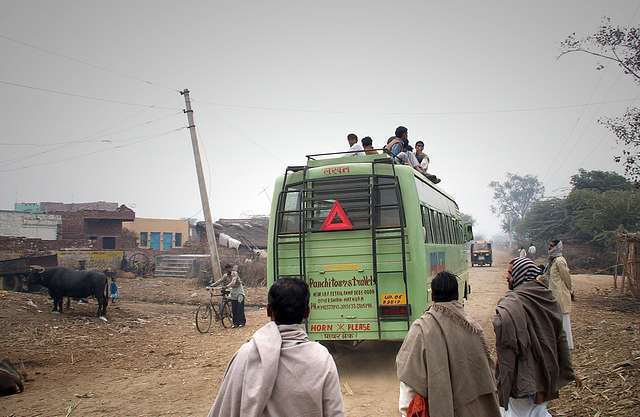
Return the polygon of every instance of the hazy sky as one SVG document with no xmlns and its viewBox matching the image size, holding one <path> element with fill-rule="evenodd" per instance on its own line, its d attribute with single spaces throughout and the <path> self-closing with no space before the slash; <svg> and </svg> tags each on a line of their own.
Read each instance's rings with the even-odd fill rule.
<svg viewBox="0 0 640 417">
<path fill-rule="evenodd" d="M 557 60 L 560 42 L 570 33 L 593 33 L 604 15 L 623 25 L 640 23 L 640 4 L 637 0 L 504 2 L 362 1 L 216 1 L 0 1 L 0 115 L 0 208 L 11 209 L 15 201 L 115 201 L 135 207 L 138 216 L 175 218 L 202 215 L 188 130 L 170 131 L 187 125 L 179 89 L 190 88 L 194 100 L 195 120 L 204 149 L 214 218 L 268 213 L 270 203 L 261 191 L 266 187 L 270 196 L 275 177 L 287 166 L 303 163 L 305 154 L 345 150 L 347 132 L 372 136 L 375 145 L 383 145 L 399 123 L 408 127 L 411 141 L 422 139 L 432 160 L 430 170 L 443 179 L 442 187 L 457 199 L 461 209 L 477 218 L 476 232 L 491 234 L 498 230 L 498 222 L 490 212 L 491 192 L 487 185 L 509 172 L 539 175 L 549 195 L 561 194 L 578 168 L 620 170 L 612 160 L 617 148 L 613 136 L 597 124 L 598 117 L 622 113 L 629 101 L 569 108 L 574 105 L 638 98 L 640 89 L 613 64 L 598 72 L 596 58 L 574 55 Z M 109 100 L 99 101 L 7 85 L 6 82 Z M 52 54 L 11 41 L 7 37 L 56 53 Z"/>
</svg>

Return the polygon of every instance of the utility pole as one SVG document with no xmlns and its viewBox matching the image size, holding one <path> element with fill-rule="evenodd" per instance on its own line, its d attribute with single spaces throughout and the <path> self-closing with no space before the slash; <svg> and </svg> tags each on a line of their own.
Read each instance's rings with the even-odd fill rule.
<svg viewBox="0 0 640 417">
<path fill-rule="evenodd" d="M 185 98 L 185 108 L 184 112 L 187 116 L 195 162 L 197 176 L 203 212 L 205 220 L 205 225 L 208 243 L 210 251 L 212 272 L 214 281 L 221 279 L 222 275 L 214 230 L 208 196 L 206 188 L 199 147 L 189 93 L 188 88 L 180 92 Z"/>
</svg>

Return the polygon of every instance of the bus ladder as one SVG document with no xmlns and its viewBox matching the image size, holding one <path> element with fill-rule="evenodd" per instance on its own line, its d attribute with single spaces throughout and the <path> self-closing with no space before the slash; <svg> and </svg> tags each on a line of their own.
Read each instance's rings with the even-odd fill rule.
<svg viewBox="0 0 640 417">
<path fill-rule="evenodd" d="M 411 314 L 408 293 L 406 259 L 405 219 L 402 201 L 402 196 L 399 182 L 396 174 L 395 163 L 391 160 L 383 160 L 372 160 L 372 180 L 370 184 L 370 194 L 371 198 L 370 211 L 370 218 L 372 261 L 372 268 L 373 276 L 376 287 L 376 307 L 378 327 L 378 337 L 381 338 L 381 321 L 405 321 L 407 326 L 408 331 L 410 327 L 410 318 Z M 381 318 L 381 308 L 379 298 L 379 279 L 382 274 L 401 274 L 403 280 L 407 312 L 406 315 Z M 401 248 L 401 270 L 379 271 L 378 264 L 378 241 L 382 240 L 399 240 Z M 390 209 L 397 208 L 399 213 L 400 227 L 391 227 L 379 228 L 379 217 L 383 209 Z M 376 172 L 376 166 L 382 163 L 390 163 L 393 175 L 393 184 L 379 184 Z M 378 200 L 378 191 L 383 189 L 394 189 L 396 193 L 397 204 L 382 204 Z"/>
<path fill-rule="evenodd" d="M 286 277 L 300 278 L 306 281 L 305 244 L 306 222 L 306 217 L 304 207 L 304 200 L 306 184 L 307 166 L 288 166 L 285 171 L 281 190 L 278 196 L 277 207 L 277 215 L 274 227 L 273 255 L 274 263 L 274 280 Z M 280 274 L 280 245 L 298 245 L 298 274 Z M 285 235 L 280 235 L 280 224 L 282 217 L 287 214 L 298 214 L 298 233 L 288 233 Z M 289 173 L 293 173 L 303 171 L 303 180 L 301 184 L 301 190 L 297 191 L 287 191 L 287 180 L 289 177 Z M 287 195 L 295 192 L 299 193 L 298 200 L 300 203 L 300 208 L 292 211 L 284 211 Z"/>
</svg>

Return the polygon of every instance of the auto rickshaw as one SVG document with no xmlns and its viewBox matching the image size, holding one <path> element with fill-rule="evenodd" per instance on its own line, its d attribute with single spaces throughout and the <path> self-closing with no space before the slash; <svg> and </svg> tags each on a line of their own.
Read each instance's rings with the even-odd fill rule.
<svg viewBox="0 0 640 417">
<path fill-rule="evenodd" d="M 471 266 L 482 266 L 486 265 L 491 266 L 492 264 L 492 250 L 491 243 L 483 240 L 479 240 L 472 243 L 470 248 L 471 258 Z"/>
</svg>

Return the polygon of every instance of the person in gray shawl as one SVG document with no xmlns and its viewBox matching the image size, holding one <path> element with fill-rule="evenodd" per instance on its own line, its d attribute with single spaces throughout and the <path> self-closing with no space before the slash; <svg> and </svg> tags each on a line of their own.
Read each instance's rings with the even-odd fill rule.
<svg viewBox="0 0 640 417">
<path fill-rule="evenodd" d="M 413 323 L 396 358 L 397 373 L 400 384 L 399 409 L 401 415 L 405 416 L 411 403 L 417 395 L 425 399 L 428 406 L 428 415 L 439 417 L 496 417 L 500 415 L 497 397 L 497 390 L 493 372 L 493 363 L 489 355 L 482 328 L 476 321 L 467 314 L 459 300 L 459 280 L 454 274 L 444 271 L 437 274 L 431 282 L 432 296 L 433 303 L 423 315 Z"/>
<path fill-rule="evenodd" d="M 552 417 L 547 410 L 547 401 L 558 398 L 560 389 L 575 379 L 570 359 L 570 353 L 562 324 L 562 312 L 551 291 L 536 279 L 542 272 L 531 259 L 520 257 L 510 260 L 507 277 L 510 291 L 498 302 L 495 315 L 492 320 L 496 336 L 497 365 L 496 372 L 500 405 L 506 409 L 505 417 Z"/>
<path fill-rule="evenodd" d="M 343 405 L 339 379 L 335 364 L 327 349 L 318 343 L 309 340 L 302 322 L 309 314 L 309 288 L 304 281 L 292 278 L 280 278 L 269 288 L 267 313 L 271 321 L 255 332 L 252 338 L 240 348 L 231 360 L 214 403 L 208 417 L 344 417 Z"/>
</svg>

